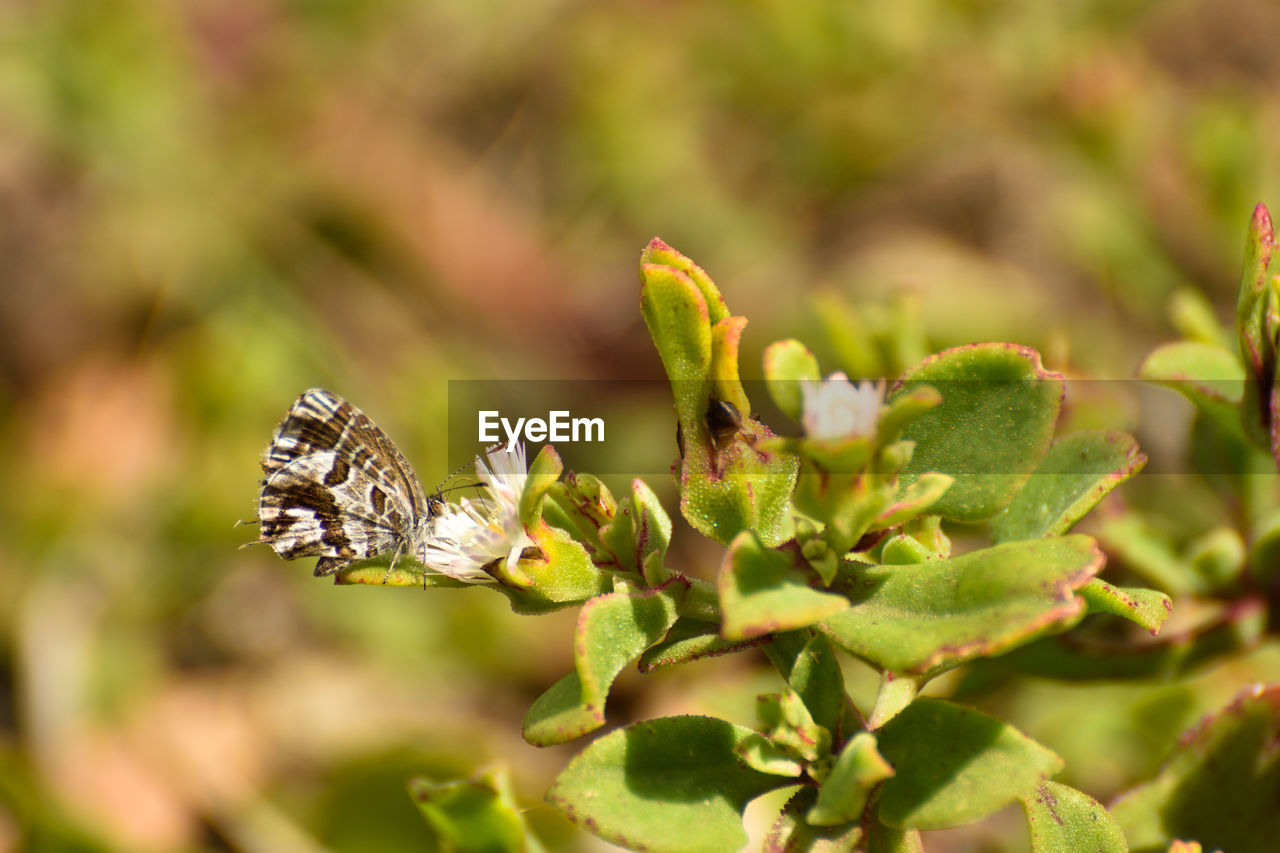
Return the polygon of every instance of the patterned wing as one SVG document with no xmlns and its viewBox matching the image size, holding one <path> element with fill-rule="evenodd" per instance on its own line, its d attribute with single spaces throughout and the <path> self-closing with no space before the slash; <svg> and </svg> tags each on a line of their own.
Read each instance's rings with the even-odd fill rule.
<svg viewBox="0 0 1280 853">
<path fill-rule="evenodd" d="M 353 562 L 389 553 L 414 552 L 430 512 L 422 487 L 407 461 L 383 431 L 354 406 L 326 390 L 311 389 L 300 396 L 276 430 L 262 461 L 264 476 L 258 507 L 261 540 L 286 559 L 319 555 L 316 575 L 331 574 Z"/>
</svg>

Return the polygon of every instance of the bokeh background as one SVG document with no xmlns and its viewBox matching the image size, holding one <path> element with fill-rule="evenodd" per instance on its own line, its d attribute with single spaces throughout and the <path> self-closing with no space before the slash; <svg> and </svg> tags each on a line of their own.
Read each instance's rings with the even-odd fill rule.
<svg viewBox="0 0 1280 853">
<path fill-rule="evenodd" d="M 1165 308 L 1173 292 L 1194 287 L 1230 317 L 1247 220 L 1256 201 L 1280 202 L 1280 9 L 1265 0 L 1015 2 L 1011 0 L 502 2 L 234 0 L 17 0 L 0 5 L 0 753 L 0 851 L 415 851 L 433 848 L 403 789 L 408 775 L 446 778 L 507 761 L 531 821 L 552 849 L 601 850 L 539 799 L 574 747 L 538 751 L 519 740 L 526 706 L 570 667 L 571 614 L 521 619 L 491 592 L 333 587 L 249 541 L 262 447 L 299 391 L 320 384 L 353 399 L 395 437 L 429 486 L 449 473 L 444 435 L 450 380 L 618 379 L 614 411 L 645 441 L 674 442 L 669 398 L 628 395 L 621 380 L 662 376 L 638 311 L 637 257 L 655 234 L 696 260 L 716 279 L 734 312 L 748 316 L 743 374 L 758 377 L 760 350 L 779 336 L 805 339 L 830 369 L 842 364 L 838 328 L 916 323 L 931 349 L 982 339 L 1011 340 L 1042 348 L 1053 367 L 1117 382 L 1134 403 L 1120 408 L 1158 466 L 1175 469 L 1187 410 L 1162 392 L 1147 401 L 1127 381 L 1150 346 L 1173 335 Z M 1105 799 L 1153 771 L 1181 729 L 1250 679 L 1280 674 L 1275 653 L 1258 655 L 1180 683 L 1127 687 L 1027 684 L 986 704 L 1066 756 L 1066 781 Z M 777 686 L 749 654 L 620 682 L 610 720 L 701 710 L 751 724 L 754 694 Z M 925 838 L 930 850 L 1023 850 L 1021 818 L 1010 812 L 974 828 Z M 718 552 L 680 528 L 675 559 L 707 577 Z M 850 661 L 850 689 L 865 703 L 875 681 Z M 1190 508 L 1186 536 L 1213 520 Z"/>
</svg>

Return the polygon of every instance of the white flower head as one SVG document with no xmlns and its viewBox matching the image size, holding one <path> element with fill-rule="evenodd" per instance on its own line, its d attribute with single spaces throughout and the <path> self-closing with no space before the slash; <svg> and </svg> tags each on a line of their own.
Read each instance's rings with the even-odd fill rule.
<svg viewBox="0 0 1280 853">
<path fill-rule="evenodd" d="M 519 521 L 519 505 L 528 477 L 523 445 L 510 451 L 500 448 L 480 456 L 476 463 L 476 471 L 485 488 L 484 496 L 477 499 L 463 498 L 460 503 L 448 505 L 432 519 L 432 527 L 424 548 L 423 563 L 429 568 L 465 582 L 487 582 L 495 579 L 484 568 L 497 560 L 502 560 L 507 568 L 514 568 L 524 549 L 534 544 Z"/>
<path fill-rule="evenodd" d="M 836 372 L 824 380 L 801 380 L 801 387 L 803 398 L 803 423 L 807 437 L 819 439 L 869 438 L 874 435 L 885 393 L 885 383 L 882 379 L 876 382 L 865 381 L 855 386 L 842 372 Z"/>
</svg>

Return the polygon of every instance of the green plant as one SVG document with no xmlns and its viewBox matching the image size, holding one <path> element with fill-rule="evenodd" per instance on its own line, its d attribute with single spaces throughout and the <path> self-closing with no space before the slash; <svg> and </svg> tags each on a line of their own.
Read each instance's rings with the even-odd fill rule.
<svg viewBox="0 0 1280 853">
<path fill-rule="evenodd" d="M 1280 459 L 1280 389 L 1275 381 L 1280 322 L 1280 277 L 1266 277 L 1273 241 L 1266 209 L 1258 207 L 1240 302 L 1238 356 L 1202 304 L 1183 296 L 1178 315 L 1189 340 L 1156 350 L 1142 367 L 1143 377 L 1181 390 L 1197 407 L 1193 444 L 1200 471 L 1238 511 L 1239 527 L 1223 526 L 1180 553 L 1133 510 L 1114 512 L 1100 526 L 1102 542 L 1070 530 L 1106 496 L 1147 462 L 1127 433 L 1058 430 L 1067 381 L 1026 347 L 988 342 L 946 350 L 907 368 L 891 388 L 822 375 L 815 355 L 797 340 L 777 341 L 764 354 L 764 378 L 773 403 L 804 429 L 797 437 L 778 436 L 756 418 L 740 377 L 738 345 L 746 320 L 732 314 L 708 274 L 658 239 L 641 254 L 642 311 L 672 387 L 678 427 L 680 512 L 694 529 L 725 547 L 714 584 L 670 563 L 671 519 L 648 485 L 638 478 L 620 499 L 589 473 L 565 474 L 553 448 L 542 449 L 511 506 L 522 534 L 509 559 L 492 561 L 495 586 L 521 614 L 578 606 L 573 670 L 536 700 L 523 721 L 526 741 L 541 746 L 568 742 L 605 726 L 609 686 L 633 662 L 644 672 L 759 647 L 778 673 L 778 691 L 758 697 L 755 729 L 700 715 L 658 718 L 626 726 L 592 741 L 562 771 L 547 798 L 586 830 L 626 847 L 659 851 L 728 851 L 747 843 L 741 815 L 749 800 L 778 788 L 792 791 L 764 844 L 768 850 L 922 851 L 921 831 L 975 822 L 1014 802 L 1022 803 L 1034 851 L 1160 849 L 1189 837 L 1233 851 L 1258 850 L 1275 835 L 1274 803 L 1280 775 L 1271 753 L 1280 724 L 1280 688 L 1255 687 L 1191 735 L 1185 748 L 1158 776 L 1109 811 L 1084 792 L 1054 781 L 1064 760 L 1014 727 L 959 700 L 977 685 L 1015 676 L 1100 680 L 1169 677 L 1256 643 L 1280 591 L 1280 523 L 1272 459 Z M 517 850 L 529 843 L 504 776 L 447 784 L 414 783 L 413 791 L 446 849 Z M 1176 637 L 1146 643 L 1114 630 L 1104 647 L 1073 631 L 1090 613 L 1127 620 L 1156 636 L 1173 606 L 1170 594 L 1216 597 L 1223 604 L 1217 616 Z M 878 670 L 880 689 L 871 707 L 858 707 L 847 695 L 837 648 Z M 356 565 L 338 576 L 345 583 L 456 584 L 404 564 L 398 570 Z M 1098 578 L 1107 561 L 1103 546 L 1132 572 L 1166 591 L 1118 586 Z M 918 695 L 930 679 L 963 666 L 965 674 L 952 700 Z M 902 339 L 889 349 L 905 353 L 920 348 Z M 964 552 L 952 551 L 955 530 L 964 532 Z"/>
</svg>

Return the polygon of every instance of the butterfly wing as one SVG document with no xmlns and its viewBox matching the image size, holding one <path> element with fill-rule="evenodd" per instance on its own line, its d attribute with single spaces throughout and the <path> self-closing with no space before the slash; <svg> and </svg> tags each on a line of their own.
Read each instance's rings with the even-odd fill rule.
<svg viewBox="0 0 1280 853">
<path fill-rule="evenodd" d="M 331 574 L 358 560 L 413 550 L 429 510 L 421 484 L 407 461 L 383 431 L 350 403 L 323 389 L 311 389 L 299 397 L 276 430 L 262 460 L 264 475 L 258 506 L 261 539 L 286 559 L 318 555 L 316 575 Z"/>
</svg>

